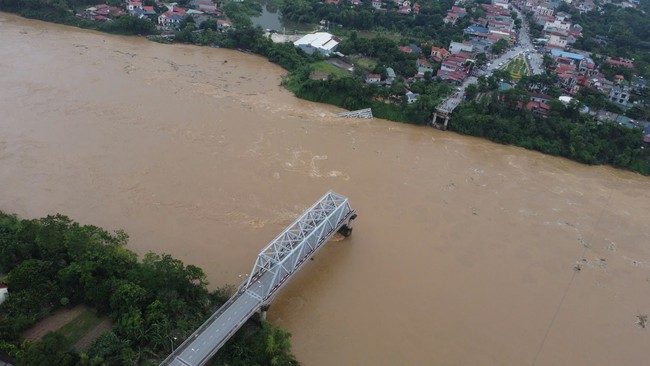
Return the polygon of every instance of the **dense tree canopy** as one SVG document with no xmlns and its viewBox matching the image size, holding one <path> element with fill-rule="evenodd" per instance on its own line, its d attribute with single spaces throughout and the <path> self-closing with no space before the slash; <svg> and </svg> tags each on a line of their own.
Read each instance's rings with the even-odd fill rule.
<svg viewBox="0 0 650 366">
<path fill-rule="evenodd" d="M 650 12 L 650 1 L 641 1 L 638 9 L 632 9 L 619 7 L 614 4 L 603 4 L 603 11 L 595 11 L 586 13 L 572 12 L 572 21 L 583 26 L 583 36 L 575 43 L 574 48 L 614 57 L 622 57 L 633 59 L 638 71 L 643 75 L 650 78 L 650 40 L 648 36 L 650 32 L 650 22 L 648 18 L 648 12 Z"/>
<path fill-rule="evenodd" d="M 196 329 L 227 297 L 226 291 L 208 292 L 206 275 L 199 267 L 184 264 L 171 256 L 148 253 L 140 263 L 135 254 L 125 248 L 128 238 L 122 231 L 112 234 L 92 225 L 83 226 L 62 215 L 54 215 L 38 220 L 21 220 L 14 216 L 0 212 L 0 273 L 8 273 L 4 280 L 9 287 L 9 295 L 4 303 L 0 305 L 0 349 L 16 358 L 24 365 L 122 365 L 146 363 L 162 358 L 171 351 L 170 337 L 176 337 L 180 341 Z M 19 338 L 21 333 L 52 311 L 63 306 L 71 306 L 83 303 L 110 317 L 114 325 L 112 330 L 99 337 L 93 345 L 81 356 L 70 350 L 67 341 L 59 334 L 53 334 L 34 344 L 21 344 Z M 228 343 L 223 364 L 260 364 L 255 360 L 276 358 L 295 363 L 289 351 L 287 333 L 265 325 L 264 332 L 245 330 L 247 336 Z M 228 351 L 229 347 L 248 347 L 248 343 L 263 343 L 268 341 L 269 333 L 280 347 L 256 347 L 244 356 Z M 44 356 L 50 361 L 43 363 Z"/>
<path fill-rule="evenodd" d="M 565 105 L 556 100 L 549 102 L 551 110 L 548 116 L 543 117 L 521 108 L 530 99 L 526 89 L 513 88 L 503 93 L 491 93 L 480 100 L 462 104 L 454 113 L 449 125 L 451 129 L 464 134 L 488 138 L 496 142 L 515 145 L 553 155 L 563 156 L 586 164 L 607 164 L 632 170 L 650 176 L 650 154 L 643 147 L 641 130 L 627 128 L 614 123 L 597 123 L 588 115 L 580 113 L 580 106 L 577 102 Z"/>
</svg>

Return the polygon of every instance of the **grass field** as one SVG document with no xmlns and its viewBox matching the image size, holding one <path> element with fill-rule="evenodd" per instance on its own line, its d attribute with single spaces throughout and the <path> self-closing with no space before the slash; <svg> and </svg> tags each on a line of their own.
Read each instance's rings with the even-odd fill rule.
<svg viewBox="0 0 650 366">
<path fill-rule="evenodd" d="M 402 37 L 399 33 L 383 30 L 379 30 L 381 31 L 358 31 L 358 36 L 361 38 L 372 39 L 380 37 L 389 39 L 395 41 L 399 41 Z"/>
<path fill-rule="evenodd" d="M 527 65 L 522 55 L 517 57 L 508 63 L 504 68 L 505 70 L 510 72 L 513 78 L 518 79 L 528 74 L 528 70 Z"/>
<path fill-rule="evenodd" d="M 96 315 L 92 310 L 86 309 L 69 322 L 56 331 L 67 338 L 70 347 L 76 344 L 79 340 L 96 327 L 104 320 Z"/>
<path fill-rule="evenodd" d="M 359 66 L 368 70 L 370 70 L 374 69 L 377 63 L 376 60 L 370 58 L 364 57 L 357 57 L 355 58 L 354 59 L 354 63 Z"/>
<path fill-rule="evenodd" d="M 320 61 L 311 65 L 313 68 L 313 73 L 321 73 L 334 74 L 335 76 L 342 77 L 350 74 L 348 71 L 335 66 L 328 62 L 324 61 Z"/>
</svg>

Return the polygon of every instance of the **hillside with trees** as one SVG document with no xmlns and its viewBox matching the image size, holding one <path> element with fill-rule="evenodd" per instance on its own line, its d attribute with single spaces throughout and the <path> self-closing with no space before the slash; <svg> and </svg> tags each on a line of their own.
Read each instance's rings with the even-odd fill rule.
<svg viewBox="0 0 650 366">
<path fill-rule="evenodd" d="M 185 264 L 167 254 L 148 253 L 139 261 L 137 255 L 126 248 L 128 236 L 123 232 L 110 233 L 96 226 L 79 224 L 62 215 L 56 215 L 34 220 L 26 220 L 0 212 L 0 273 L 8 274 L 3 280 L 8 286 L 9 294 L 5 302 L 0 305 L 0 351 L 16 359 L 18 365 L 89 365 L 125 365 L 156 364 L 170 353 L 173 346 L 172 338 L 177 339 L 177 346 L 229 297 L 227 287 L 210 293 L 207 289 L 208 280 L 201 268 Z M 20 334 L 59 308 L 71 307 L 82 303 L 111 318 L 113 328 L 99 337 L 86 351 L 79 353 L 65 346 L 68 342 L 61 333 L 50 333 L 37 343 L 22 342 Z M 246 325 L 220 352 L 213 365 L 297 365 L 290 352 L 289 333 L 264 323 L 260 326 Z"/>
<path fill-rule="evenodd" d="M 648 36 L 650 32 L 650 1 L 644 0 L 639 2 L 639 9 L 632 9 L 620 7 L 613 4 L 603 4 L 603 11 L 594 11 L 581 14 L 571 9 L 572 19 L 583 27 L 583 37 L 577 41 L 574 47 L 582 50 L 612 57 L 634 59 L 634 64 L 639 74 L 650 79 L 650 40 Z"/>
</svg>

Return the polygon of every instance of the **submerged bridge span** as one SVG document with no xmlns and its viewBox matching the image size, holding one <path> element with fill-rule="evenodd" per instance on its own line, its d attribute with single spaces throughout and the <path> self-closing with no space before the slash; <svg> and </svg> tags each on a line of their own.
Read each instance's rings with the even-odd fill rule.
<svg viewBox="0 0 650 366">
<path fill-rule="evenodd" d="M 336 115 L 337 117 L 356 118 L 362 118 L 371 119 L 373 118 L 372 109 L 370 108 L 365 108 L 367 109 L 363 109 L 352 111 L 340 113 Z"/>
<path fill-rule="evenodd" d="M 159 365 L 164 366 L 191 366 L 204 365 L 251 316 L 259 310 L 263 318 L 271 302 L 281 288 L 287 284 L 295 273 L 337 232 L 348 237 L 352 232 L 351 221 L 356 218 L 356 213 L 350 206 L 347 198 L 330 191 L 320 199 L 272 241 L 259 253 L 248 279 L 242 283 L 234 295 Z"/>
</svg>

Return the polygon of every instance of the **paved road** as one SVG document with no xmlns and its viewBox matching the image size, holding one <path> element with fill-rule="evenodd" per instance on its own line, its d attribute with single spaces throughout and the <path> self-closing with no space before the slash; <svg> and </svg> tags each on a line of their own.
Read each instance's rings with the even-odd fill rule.
<svg viewBox="0 0 650 366">
<path fill-rule="evenodd" d="M 513 9 L 522 20 L 522 26 L 518 34 L 518 44 L 510 48 L 504 53 L 498 57 L 490 61 L 490 65 L 485 68 L 485 70 L 479 72 L 479 76 L 488 76 L 492 74 L 494 70 L 498 69 L 514 58 L 518 55 L 523 54 L 527 58 L 529 66 L 532 68 L 532 75 L 538 75 L 544 72 L 542 64 L 543 56 L 537 52 L 530 39 L 529 30 L 526 19 L 514 6 Z M 478 80 L 476 76 L 469 76 L 457 90 L 457 91 L 450 99 L 454 99 L 463 100 L 465 89 L 471 84 L 476 84 Z M 447 100 L 443 103 L 447 103 Z"/>
<path fill-rule="evenodd" d="M 542 63 L 543 61 L 543 55 L 538 53 L 531 41 L 528 23 L 526 19 L 518 9 L 514 7 L 511 8 L 516 12 L 518 16 L 522 21 L 522 26 L 519 32 L 518 37 L 518 41 L 520 46 L 525 50 L 529 50 L 527 57 L 528 62 L 532 69 L 532 74 L 535 75 L 543 74 L 544 70 Z"/>
<path fill-rule="evenodd" d="M 273 280 L 273 274 L 269 272 L 265 272 L 253 285 L 240 295 L 220 314 L 215 313 L 205 325 L 207 326 L 201 328 L 174 352 L 174 358 L 167 364 L 175 366 L 200 365 L 204 363 L 260 308 L 263 302 L 262 297 Z"/>
</svg>

